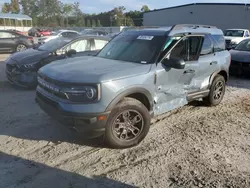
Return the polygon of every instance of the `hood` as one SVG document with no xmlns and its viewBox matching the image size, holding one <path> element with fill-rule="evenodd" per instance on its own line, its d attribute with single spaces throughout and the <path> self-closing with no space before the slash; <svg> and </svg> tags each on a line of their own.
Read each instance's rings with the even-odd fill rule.
<svg viewBox="0 0 250 188">
<path fill-rule="evenodd" d="M 82 57 L 78 57 L 67 59 L 56 61 L 43 67 L 38 71 L 47 76 L 53 79 L 65 82 L 86 83 L 98 83 L 110 80 L 120 79 L 133 76 L 137 76 L 141 74 L 145 74 L 149 72 L 151 65 L 149 64 L 145 64 L 126 62 L 117 60 L 113 60 L 96 57 L 88 56 L 84 56 Z"/>
<path fill-rule="evenodd" d="M 19 64 L 29 64 L 37 62 L 48 56 L 50 52 L 46 51 L 38 51 L 40 50 L 30 48 L 30 49 L 25 50 L 20 52 L 17 52 L 10 56 L 10 58 L 17 62 Z"/>
<path fill-rule="evenodd" d="M 230 40 L 235 42 L 239 42 L 238 43 L 245 39 L 246 38 L 240 37 L 236 37 L 224 36 L 225 40 Z"/>
<path fill-rule="evenodd" d="M 250 52 L 246 51 L 230 50 L 230 52 L 232 60 L 242 62 L 250 63 Z"/>
</svg>

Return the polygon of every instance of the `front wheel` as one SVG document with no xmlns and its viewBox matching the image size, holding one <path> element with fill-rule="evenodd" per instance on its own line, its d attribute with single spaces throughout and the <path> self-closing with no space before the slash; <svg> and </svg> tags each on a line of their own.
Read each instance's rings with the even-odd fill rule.
<svg viewBox="0 0 250 188">
<path fill-rule="evenodd" d="M 16 48 L 16 51 L 19 52 L 27 49 L 27 47 L 23 44 L 18 44 Z"/>
<path fill-rule="evenodd" d="M 148 109 L 139 101 L 135 99 L 131 98 L 126 98 L 118 104 L 112 111 L 109 117 L 105 133 L 105 141 L 110 147 L 115 148 L 126 148 L 134 146 L 140 143 L 146 136 L 149 130 L 150 124 L 150 115 Z"/>
<path fill-rule="evenodd" d="M 202 100 L 209 106 L 215 106 L 219 104 L 222 100 L 224 96 L 225 92 L 226 85 L 225 82 L 225 78 L 223 76 L 219 75 L 217 75 L 214 79 L 211 86 L 209 95 L 205 98 Z"/>
</svg>

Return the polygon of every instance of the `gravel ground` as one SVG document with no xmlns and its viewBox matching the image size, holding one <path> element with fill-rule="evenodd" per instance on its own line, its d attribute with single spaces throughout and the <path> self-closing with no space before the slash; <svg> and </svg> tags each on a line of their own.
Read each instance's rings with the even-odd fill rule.
<svg viewBox="0 0 250 188">
<path fill-rule="evenodd" d="M 79 135 L 77 136 L 53 120 L 40 110 L 34 100 L 35 92 L 13 88 L 6 80 L 4 76 L 4 63 L 0 63 L 0 166 L 0 187 L 9 188 L 32 188 L 36 187 L 47 188 L 57 187 L 62 188 L 105 187 L 165 187 L 179 188 L 198 187 L 228 187 L 250 188 L 250 80 L 231 78 L 227 88 L 226 95 L 222 103 L 216 107 L 204 107 L 201 102 L 196 102 L 154 119 L 149 133 L 145 140 L 137 147 L 123 150 L 115 150 L 107 149 L 100 144 L 98 139 L 90 141 L 83 140 Z"/>
</svg>

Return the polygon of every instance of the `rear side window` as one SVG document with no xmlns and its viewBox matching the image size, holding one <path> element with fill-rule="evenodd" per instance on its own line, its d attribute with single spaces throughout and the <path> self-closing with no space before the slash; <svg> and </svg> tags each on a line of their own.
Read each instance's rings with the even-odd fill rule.
<svg viewBox="0 0 250 188">
<path fill-rule="evenodd" d="M 218 52 L 223 51 L 226 49 L 226 45 L 224 36 L 222 35 L 212 35 L 212 37 L 214 44 L 214 52 Z"/>
<path fill-rule="evenodd" d="M 210 38 L 209 35 L 205 35 L 203 42 L 203 43 L 200 55 L 202 56 L 211 54 L 212 52 L 213 54 L 213 43 Z"/>
</svg>

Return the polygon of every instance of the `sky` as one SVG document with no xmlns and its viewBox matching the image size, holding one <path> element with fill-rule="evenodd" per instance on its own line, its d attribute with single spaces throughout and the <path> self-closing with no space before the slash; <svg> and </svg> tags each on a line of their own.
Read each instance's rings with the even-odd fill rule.
<svg viewBox="0 0 250 188">
<path fill-rule="evenodd" d="M 62 0 L 62 2 L 68 3 L 72 3 L 76 1 L 80 2 L 81 8 L 84 13 L 98 13 L 108 11 L 118 6 L 124 6 L 128 11 L 131 10 L 140 10 L 143 5 L 148 5 L 151 10 L 154 9 L 164 8 L 179 5 L 193 3 L 236 3 L 234 2 L 241 3 L 249 3 L 250 5 L 250 0 L 157 0 L 157 4 L 155 0 L 91 0 Z M 4 2 L 8 2 L 11 0 L 0 0 L 0 7 Z"/>
</svg>

